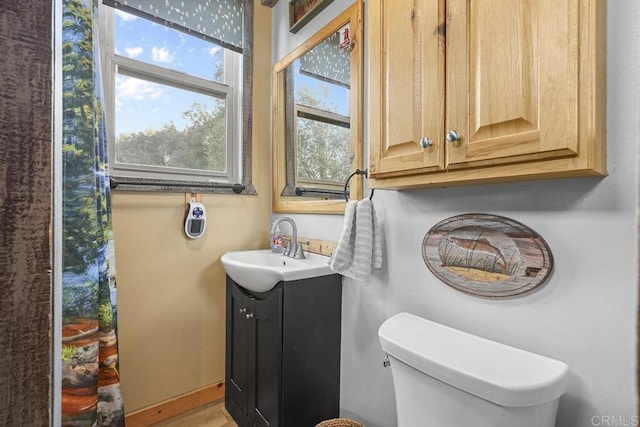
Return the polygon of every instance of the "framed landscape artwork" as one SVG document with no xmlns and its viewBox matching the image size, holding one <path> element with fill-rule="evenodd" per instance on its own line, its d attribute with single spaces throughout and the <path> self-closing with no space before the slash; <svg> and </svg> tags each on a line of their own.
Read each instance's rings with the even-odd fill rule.
<svg viewBox="0 0 640 427">
<path fill-rule="evenodd" d="M 290 0 L 289 4 L 290 32 L 296 33 L 307 23 L 329 4 L 334 0 Z"/>
</svg>

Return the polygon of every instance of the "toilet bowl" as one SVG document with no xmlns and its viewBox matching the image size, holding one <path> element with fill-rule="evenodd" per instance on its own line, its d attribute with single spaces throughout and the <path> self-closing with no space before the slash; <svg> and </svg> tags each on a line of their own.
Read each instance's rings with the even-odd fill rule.
<svg viewBox="0 0 640 427">
<path fill-rule="evenodd" d="M 545 427 L 554 425 L 559 398 L 566 390 L 570 370 L 565 363 L 485 339 L 406 313 L 399 313 L 386 320 L 381 326 L 378 333 L 382 349 L 389 355 L 395 391 L 398 427 L 452 427 L 463 426 L 486 427 Z"/>
</svg>

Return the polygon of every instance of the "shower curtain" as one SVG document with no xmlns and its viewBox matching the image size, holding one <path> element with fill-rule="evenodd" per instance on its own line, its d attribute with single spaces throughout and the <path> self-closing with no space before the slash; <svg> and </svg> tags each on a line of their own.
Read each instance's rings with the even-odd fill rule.
<svg viewBox="0 0 640 427">
<path fill-rule="evenodd" d="M 119 383 L 118 361 L 115 270 L 107 157 L 98 35 L 98 3 L 91 0 L 63 0 L 62 47 L 63 139 L 63 228 L 62 319 L 62 426 L 124 426 L 124 412 Z"/>
</svg>

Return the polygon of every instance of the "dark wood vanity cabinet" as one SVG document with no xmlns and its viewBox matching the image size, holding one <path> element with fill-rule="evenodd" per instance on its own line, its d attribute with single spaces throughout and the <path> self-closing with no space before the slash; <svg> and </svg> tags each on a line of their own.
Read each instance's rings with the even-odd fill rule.
<svg viewBox="0 0 640 427">
<path fill-rule="evenodd" d="M 244 289 L 227 276 L 226 283 L 226 380 L 225 407 L 240 427 L 312 427 L 321 421 L 339 416 L 340 379 L 341 299 L 341 275 L 330 275 L 308 279 L 280 282 L 270 291 L 263 293 L 253 293 Z"/>
</svg>

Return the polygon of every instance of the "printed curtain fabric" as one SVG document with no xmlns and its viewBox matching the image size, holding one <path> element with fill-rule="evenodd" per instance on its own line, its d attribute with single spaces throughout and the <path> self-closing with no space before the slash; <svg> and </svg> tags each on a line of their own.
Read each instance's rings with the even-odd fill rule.
<svg viewBox="0 0 640 427">
<path fill-rule="evenodd" d="M 339 32 L 333 34 L 300 58 L 300 73 L 329 83 L 334 84 L 348 88 L 350 87 L 350 49 L 340 49 L 339 45 L 340 41 Z"/>
<path fill-rule="evenodd" d="M 157 21 L 163 25 L 182 31 L 195 36 L 200 36 L 209 41 L 220 45 L 226 48 L 242 53 L 243 43 L 243 0 L 202 0 L 198 1 L 170 0 L 103 0 L 104 4 L 121 9 L 126 12 L 148 19 Z"/>
<path fill-rule="evenodd" d="M 107 159 L 98 35 L 98 5 L 92 0 L 63 0 L 62 58 L 63 74 L 63 226 L 62 325 L 62 426 L 124 426 L 124 411 L 119 382 L 116 313 L 116 288 L 109 183 L 107 169 Z"/>
</svg>

